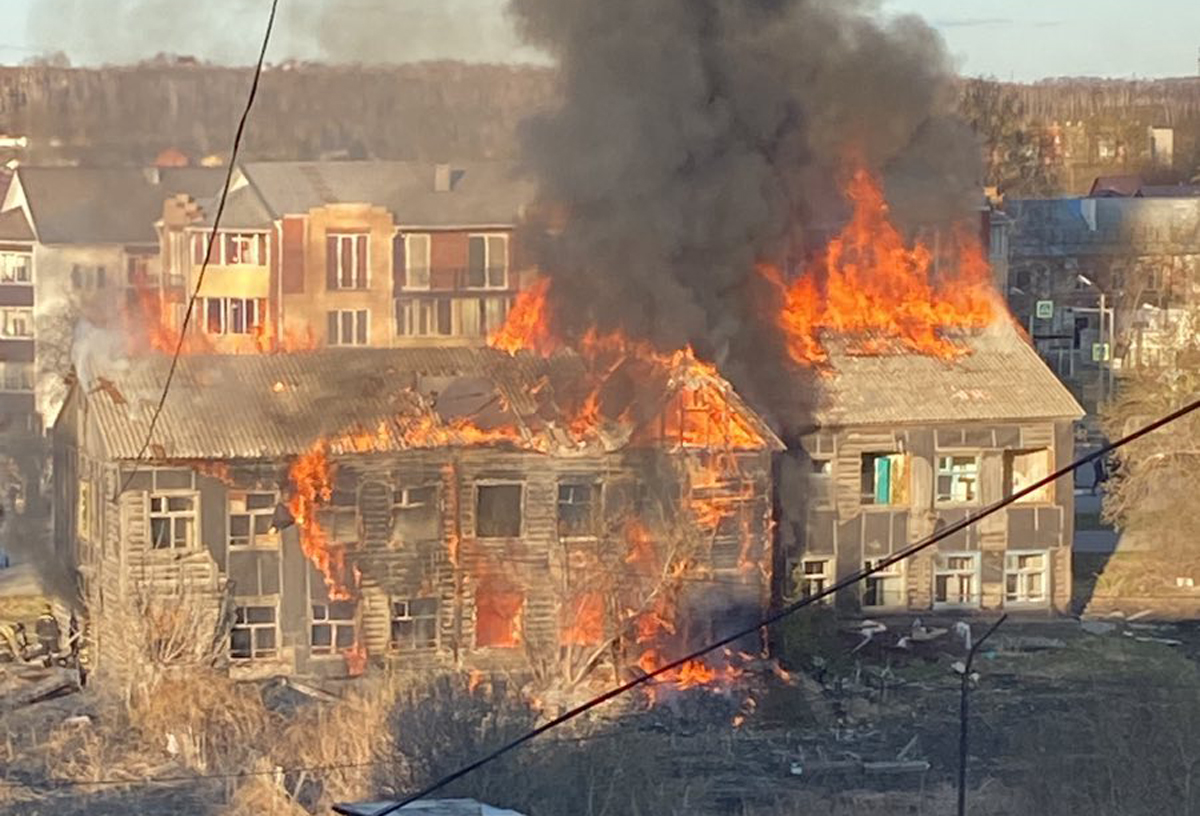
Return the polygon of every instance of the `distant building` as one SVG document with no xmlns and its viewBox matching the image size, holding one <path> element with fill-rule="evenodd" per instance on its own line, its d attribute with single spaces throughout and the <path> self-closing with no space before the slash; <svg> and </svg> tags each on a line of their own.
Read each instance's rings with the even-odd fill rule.
<svg viewBox="0 0 1200 816">
<path fill-rule="evenodd" d="M 243 163 L 236 169 L 193 328 L 216 351 L 235 351 L 262 345 L 265 336 L 271 346 L 340 346 L 479 345 L 504 322 L 510 304 L 530 273 L 517 246 L 516 228 L 533 199 L 533 187 L 518 177 L 515 165 L 482 161 L 455 165 L 420 162 L 348 161 L 308 163 L 286 162 Z M 217 204 L 212 196 L 196 201 L 182 199 L 169 204 L 162 221 L 162 259 L 171 291 L 165 293 L 178 318 L 203 262 Z"/>
<path fill-rule="evenodd" d="M 1161 364 L 1157 356 L 1148 354 L 1143 338 L 1147 315 L 1196 304 L 1200 277 L 1200 189 L 1187 185 L 1161 187 L 1144 185 L 1136 176 L 1097 178 L 1090 197 L 1041 200 L 1009 200 L 1005 206 L 1012 222 L 1008 303 L 1048 363 L 1089 406 L 1102 398 L 1107 369 Z"/>
<path fill-rule="evenodd" d="M 0 342 L 7 394 L 17 393 L 25 401 L 34 395 L 37 413 L 51 422 L 65 390 L 61 380 L 70 365 L 67 357 L 73 327 L 81 317 L 102 325 L 121 315 L 135 282 L 158 275 L 158 237 L 154 228 L 167 197 L 182 192 L 209 192 L 219 183 L 220 171 L 197 169 L 42 167 L 22 166 L 17 169 L 0 208 L 0 301 L 9 309 L 6 342 Z"/>
<path fill-rule="evenodd" d="M 801 441 L 812 462 L 807 484 L 808 520 L 799 548 L 792 550 L 789 571 L 803 594 L 813 594 L 1052 473 L 1074 459 L 1074 425 L 1084 411 L 1014 328 L 1006 325 L 958 338 L 965 355 L 951 361 L 918 354 L 855 354 L 847 344 L 829 338 L 830 365 L 815 418 L 819 430 Z M 1033 493 L 998 514 L 841 593 L 835 602 L 842 611 L 876 616 L 926 610 L 954 612 L 999 609 L 1046 613 L 1068 611 L 1071 598 L 1071 553 L 1074 513 L 1073 482 L 1068 478 Z"/>
</svg>

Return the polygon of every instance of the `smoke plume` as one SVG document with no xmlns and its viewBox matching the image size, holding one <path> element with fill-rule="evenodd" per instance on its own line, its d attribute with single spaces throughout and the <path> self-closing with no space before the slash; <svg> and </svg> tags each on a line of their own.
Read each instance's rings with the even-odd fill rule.
<svg viewBox="0 0 1200 816">
<path fill-rule="evenodd" d="M 809 232 L 842 216 L 838 179 L 855 161 L 882 173 L 902 222 L 941 220 L 961 213 L 977 189 L 979 152 L 967 130 L 950 120 L 950 70 L 942 42 L 931 28 L 915 17 L 880 20 L 872 5 L 852 0 L 510 0 L 510 12 L 524 38 L 559 61 L 562 106 L 528 122 L 522 134 L 525 162 L 540 185 L 549 210 L 565 217 L 536 250 L 543 271 L 553 277 L 554 312 L 567 335 L 591 325 L 621 329 L 670 349 L 689 343 L 718 362 L 744 393 L 770 409 L 784 429 L 803 424 L 805 387 L 781 373 L 783 348 L 765 313 L 754 264 L 761 260 L 786 261 L 804 249 Z"/>
</svg>

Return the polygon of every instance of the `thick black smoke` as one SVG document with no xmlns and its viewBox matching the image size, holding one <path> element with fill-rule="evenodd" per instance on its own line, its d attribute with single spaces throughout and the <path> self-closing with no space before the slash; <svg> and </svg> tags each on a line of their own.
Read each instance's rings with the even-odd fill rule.
<svg viewBox="0 0 1200 816">
<path fill-rule="evenodd" d="M 717 360 L 745 394 L 767 408 L 786 431 L 804 425 L 806 389 L 797 377 L 784 376 L 781 342 L 764 313 L 755 265 L 758 260 L 788 261 L 813 243 L 809 232 L 842 216 L 837 179 L 855 161 L 884 173 L 895 206 L 908 224 L 959 215 L 977 190 L 979 152 L 967 130 L 946 117 L 952 100 L 949 63 L 938 35 L 914 16 L 881 22 L 870 5 L 847 0 L 513 0 L 509 10 L 526 40 L 556 57 L 561 70 L 562 106 L 528 123 L 522 135 L 525 159 L 547 202 L 566 215 L 561 229 L 536 247 L 542 270 L 553 278 L 554 310 L 568 333 L 592 326 L 621 329 L 670 349 L 688 343 Z"/>
</svg>

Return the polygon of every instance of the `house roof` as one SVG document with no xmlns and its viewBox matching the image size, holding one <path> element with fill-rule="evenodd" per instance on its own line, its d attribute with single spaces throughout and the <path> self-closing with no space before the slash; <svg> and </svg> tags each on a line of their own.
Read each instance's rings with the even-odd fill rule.
<svg viewBox="0 0 1200 816">
<path fill-rule="evenodd" d="M 1086 413 L 1013 325 L 1006 322 L 982 332 L 960 336 L 957 341 L 966 353 L 950 361 L 927 355 L 903 354 L 858 355 L 845 343 L 834 338 L 823 341 L 830 354 L 830 369 L 822 379 L 823 395 L 816 414 L 820 426 L 908 424 L 978 421 L 1013 421 L 1037 419 L 1079 419 Z"/>
<path fill-rule="evenodd" d="M 1089 197 L 1129 197 L 1137 195 L 1143 184 L 1141 177 L 1137 175 L 1117 175 L 1113 176 L 1100 176 L 1094 180 L 1089 193 Z"/>
<path fill-rule="evenodd" d="M 419 349 L 331 349 L 298 354 L 182 356 L 167 402 L 154 432 L 151 456 L 161 459 L 250 459 L 287 457 L 307 451 L 319 440 L 328 440 L 333 453 L 392 451 L 429 446 L 491 444 L 545 452 L 615 450 L 629 443 L 638 428 L 647 427 L 681 386 L 715 389 L 738 422 L 766 447 L 780 447 L 768 426 L 736 396 L 727 384 L 701 366 L 681 366 L 669 371 L 630 359 L 625 370 L 617 369 L 601 397 L 599 432 L 582 440 L 568 430 L 591 390 L 581 359 L 569 353 L 547 359 L 530 354 L 511 355 L 494 349 L 425 348 Z M 91 373 L 86 400 L 110 458 L 137 458 L 167 372 L 170 358 L 158 355 L 111 368 L 108 378 Z"/>
<path fill-rule="evenodd" d="M 314 208 L 335 203 L 354 203 L 381 206 L 392 212 L 397 224 L 426 227 L 499 226 L 517 224 L 524 208 L 534 200 L 535 185 L 520 176 L 515 164 L 504 162 L 465 162 L 452 165 L 450 190 L 437 193 L 434 184 L 436 164 L 431 162 L 401 161 L 332 161 L 324 162 L 248 162 L 238 168 L 249 184 L 232 191 L 221 223 L 243 227 L 262 227 L 285 215 L 303 214 Z M 204 207 L 209 224 L 216 207 Z"/>
<path fill-rule="evenodd" d="M 162 215 L 164 201 L 170 196 L 183 193 L 194 197 L 209 196 L 221 185 L 225 171 L 219 168 L 136 168 L 33 167 L 23 166 L 16 171 L 32 216 L 33 227 L 41 244 L 157 244 L 155 224 Z"/>
<path fill-rule="evenodd" d="M 495 808 L 472 799 L 441 799 L 439 800 L 422 800 L 407 804 L 396 812 L 421 814 L 425 816 L 523 816 L 514 810 Z M 394 806 L 396 802 L 374 802 L 372 803 L 344 804 L 338 806 L 339 811 L 350 816 L 374 816 L 389 807 Z"/>
<path fill-rule="evenodd" d="M 24 210 L 19 207 L 0 213 L 0 240 L 13 241 L 24 241 L 31 242 L 36 239 L 25 215 Z"/>
</svg>

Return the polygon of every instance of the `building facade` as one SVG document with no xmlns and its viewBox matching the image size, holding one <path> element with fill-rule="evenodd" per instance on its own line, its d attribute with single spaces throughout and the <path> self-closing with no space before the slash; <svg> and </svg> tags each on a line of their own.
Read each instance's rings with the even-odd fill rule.
<svg viewBox="0 0 1200 816">
<path fill-rule="evenodd" d="M 237 169 L 201 289 L 194 331 L 201 346 L 217 351 L 308 348 L 332 346 L 377 347 L 481 345 L 503 323 L 514 296 L 532 272 L 521 259 L 515 232 L 534 193 L 509 164 L 490 162 L 456 165 L 410 162 L 247 163 Z M 168 203 L 161 225 L 163 263 L 176 322 L 205 261 L 216 203 L 179 200 Z"/>
<path fill-rule="evenodd" d="M 962 338 L 963 355 L 954 361 L 913 354 L 862 355 L 834 341 L 815 433 L 802 441 L 812 467 L 803 489 L 807 497 L 807 523 L 788 568 L 800 593 L 812 594 L 1045 477 L 1074 459 L 1073 426 L 1084 411 L 1012 327 L 995 327 L 983 335 Z M 882 615 L 929 611 L 957 612 L 1000 609 L 1047 613 L 1068 611 L 1071 598 L 1071 549 L 1073 533 L 1073 482 L 1067 477 L 844 592 L 835 601 L 848 614 Z"/>
<path fill-rule="evenodd" d="M 56 489 L 55 539 L 61 556 L 78 568 L 99 661 L 118 660 L 130 638 L 113 610 L 151 597 L 182 599 L 221 640 L 230 672 L 241 678 L 286 674 L 346 676 L 371 663 L 428 668 L 590 671 L 599 664 L 617 672 L 608 655 L 637 646 L 626 609 L 668 616 L 657 577 L 685 549 L 694 577 L 670 589 L 677 631 L 700 638 L 763 613 L 770 587 L 771 457 L 780 443 L 725 383 L 701 368 L 666 371 L 628 362 L 618 387 L 627 408 L 580 428 L 580 414 L 564 409 L 586 377 L 576 357 L 538 358 L 464 349 L 327 350 L 295 355 L 183 356 L 170 408 L 157 427 L 151 463 L 136 464 L 140 436 L 148 425 L 145 402 L 160 386 L 166 360 L 73 389 L 53 433 Z"/>
</svg>

